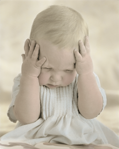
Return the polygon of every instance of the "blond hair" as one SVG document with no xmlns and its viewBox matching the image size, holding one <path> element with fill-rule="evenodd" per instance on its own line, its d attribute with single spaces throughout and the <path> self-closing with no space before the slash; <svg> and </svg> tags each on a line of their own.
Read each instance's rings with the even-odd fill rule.
<svg viewBox="0 0 119 149">
<path fill-rule="evenodd" d="M 30 35 L 30 39 L 33 40 L 39 39 L 39 37 L 47 40 L 61 48 L 66 47 L 74 47 L 78 45 L 78 41 L 81 40 L 85 41 L 84 40 L 84 38 L 87 34 L 88 36 L 88 29 L 87 25 L 80 14 L 76 11 L 71 8 L 64 6 L 56 5 L 52 5 L 43 11 L 38 14 L 35 19 L 33 23 Z"/>
</svg>

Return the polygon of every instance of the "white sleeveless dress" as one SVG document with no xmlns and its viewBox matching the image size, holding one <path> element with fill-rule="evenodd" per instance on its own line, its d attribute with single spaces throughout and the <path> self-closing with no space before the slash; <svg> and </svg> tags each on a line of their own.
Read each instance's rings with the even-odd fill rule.
<svg viewBox="0 0 119 149">
<path fill-rule="evenodd" d="M 24 142 L 33 145 L 40 142 L 61 143 L 68 144 L 68 145 L 93 144 L 110 144 L 119 147 L 119 137 L 112 131 L 95 119 L 86 119 L 79 113 L 77 103 L 78 102 L 77 95 L 77 86 L 78 74 L 75 79 L 69 86 L 65 87 L 61 87 L 53 89 L 50 89 L 44 86 L 40 86 L 41 98 L 40 102 L 41 106 L 41 114 L 39 119 L 35 122 L 30 124 L 24 125 L 18 123 L 17 127 L 12 131 L 8 133 L 1 137 L 1 141 L 16 142 Z M 17 121 L 14 116 L 11 109 L 13 108 L 15 99 L 19 91 L 20 81 L 20 79 L 21 75 L 18 75 L 14 80 L 13 92 L 12 99 L 8 112 L 8 115 L 11 121 L 15 122 Z M 104 90 L 101 88 L 99 80 L 96 74 L 95 75 L 95 76 L 98 86 L 103 98 L 103 110 L 105 106 L 106 104 L 106 96 Z"/>
</svg>

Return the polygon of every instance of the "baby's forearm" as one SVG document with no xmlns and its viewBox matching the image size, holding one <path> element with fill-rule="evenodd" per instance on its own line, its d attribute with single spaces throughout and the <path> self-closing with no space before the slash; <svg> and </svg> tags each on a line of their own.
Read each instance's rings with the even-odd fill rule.
<svg viewBox="0 0 119 149">
<path fill-rule="evenodd" d="M 100 92 L 97 84 L 96 81 L 95 77 L 93 73 L 87 73 L 89 74 L 79 75 L 78 80 L 78 107 L 80 112 L 85 118 L 90 119 L 94 118 L 95 117 L 101 112 L 103 104 L 103 101 L 102 96 Z"/>
<path fill-rule="evenodd" d="M 23 124 L 26 124 L 31 123 L 35 121 L 39 118 L 40 112 L 40 104 L 39 95 L 40 97 L 39 92 L 39 85 L 38 78 L 36 77 L 29 77 L 23 76 L 21 77 L 20 86 L 20 90 L 17 96 L 16 97 L 15 105 L 14 107 L 15 115 L 19 121 Z"/>
</svg>

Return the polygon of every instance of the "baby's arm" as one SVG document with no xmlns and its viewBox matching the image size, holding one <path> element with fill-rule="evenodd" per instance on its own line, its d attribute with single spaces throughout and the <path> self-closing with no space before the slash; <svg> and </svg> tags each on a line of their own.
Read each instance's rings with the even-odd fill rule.
<svg viewBox="0 0 119 149">
<path fill-rule="evenodd" d="M 79 92 L 78 97 L 79 95 L 78 100 L 78 107 L 80 111 L 80 112 L 85 118 L 90 119 L 97 117 L 102 110 L 103 108 L 103 101 L 102 96 L 97 84 L 96 79 L 94 75 L 94 73 L 87 73 L 89 74 L 81 75 L 78 77 L 78 94 Z"/>
<path fill-rule="evenodd" d="M 85 44 L 83 44 L 80 40 L 79 44 L 80 48 L 80 54 L 77 50 L 75 53 L 76 61 L 76 68 L 78 75 L 79 73 L 78 82 L 78 107 L 80 112 L 85 118 L 90 119 L 94 118 L 95 117 L 100 113 L 103 108 L 103 101 L 102 96 L 96 81 L 93 71 L 93 67 L 92 60 L 90 54 L 90 50 L 89 45 L 88 38 L 85 38 Z"/>
<path fill-rule="evenodd" d="M 34 122 L 39 118 L 40 114 L 40 101 L 39 96 L 40 98 L 39 87 L 38 77 L 40 74 L 40 72 L 42 64 L 46 61 L 45 60 L 44 58 L 38 61 L 37 60 L 39 48 L 39 45 L 36 45 L 34 40 L 31 42 L 30 51 L 28 48 L 28 39 L 25 43 L 25 55 L 23 55 L 22 73 L 21 79 L 20 82 L 20 89 L 18 94 L 16 97 L 14 109 L 15 113 L 15 115 L 19 121 L 23 124 L 26 124 Z"/>
</svg>

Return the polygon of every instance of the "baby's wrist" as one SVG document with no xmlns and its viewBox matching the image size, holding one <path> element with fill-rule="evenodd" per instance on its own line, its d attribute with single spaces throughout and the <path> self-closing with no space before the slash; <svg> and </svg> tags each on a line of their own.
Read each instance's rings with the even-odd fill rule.
<svg viewBox="0 0 119 149">
<path fill-rule="evenodd" d="M 38 77 L 27 75 L 22 74 L 21 76 L 21 80 L 25 81 L 23 82 L 29 82 L 27 81 L 33 82 L 34 81 L 38 81 Z"/>
<path fill-rule="evenodd" d="M 90 71 L 81 73 L 80 72 L 79 76 L 90 76 L 94 75 L 93 70 Z"/>
</svg>

